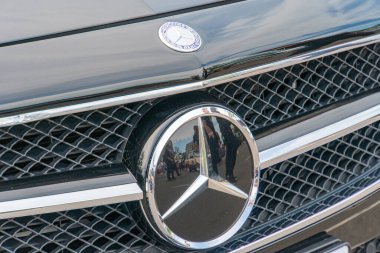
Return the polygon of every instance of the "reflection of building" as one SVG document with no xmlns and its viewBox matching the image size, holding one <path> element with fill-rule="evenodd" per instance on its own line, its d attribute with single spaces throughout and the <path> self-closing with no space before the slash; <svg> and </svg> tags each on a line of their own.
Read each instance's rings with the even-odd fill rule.
<svg viewBox="0 0 380 253">
<path fill-rule="evenodd" d="M 198 157 L 198 154 L 199 148 L 197 144 L 198 143 L 191 142 L 187 144 L 186 145 L 186 159 L 191 159 L 195 157 Z"/>
</svg>

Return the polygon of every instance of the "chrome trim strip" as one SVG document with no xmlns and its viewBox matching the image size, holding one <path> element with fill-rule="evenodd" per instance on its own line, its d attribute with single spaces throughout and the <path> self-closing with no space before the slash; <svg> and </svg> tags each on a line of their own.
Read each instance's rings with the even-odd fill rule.
<svg viewBox="0 0 380 253">
<path fill-rule="evenodd" d="M 379 104 L 370 108 L 327 126 L 318 129 L 289 141 L 259 152 L 260 160 L 260 168 L 263 169 L 271 166 L 301 154 L 344 136 L 370 124 L 380 120 L 380 104 Z"/>
<path fill-rule="evenodd" d="M 213 86 L 246 77 L 297 64 L 307 61 L 348 50 L 374 43 L 380 41 L 380 35 L 374 35 L 368 37 L 322 49 L 306 53 L 283 60 L 237 72 L 206 80 L 169 87 L 156 90 L 142 92 L 116 97 L 77 104 L 51 109 L 41 110 L 17 115 L 4 117 L 0 118 L 0 127 L 4 127 L 58 116 L 96 109 L 122 104 L 129 103 L 182 93 Z"/>
<path fill-rule="evenodd" d="M 0 202 L 0 219 L 11 218 L 46 213 L 75 209 L 124 202 L 142 199 L 143 195 L 142 191 L 136 183 L 131 183 L 129 184 L 124 184 L 97 188 L 84 190 L 53 194 L 49 195 L 32 197 L 23 199 L 11 200 Z"/>
<path fill-rule="evenodd" d="M 379 190 L 380 190 L 380 180 L 378 180 L 372 184 L 364 189 L 360 191 L 348 198 L 322 211 L 292 225 L 271 235 L 239 248 L 230 252 L 236 253 L 247 252 L 252 251 L 265 246 L 273 242 L 281 239 L 304 228 L 313 224 L 334 214 L 343 209 L 348 207 L 353 204 L 354 204 L 369 195 Z"/>
</svg>

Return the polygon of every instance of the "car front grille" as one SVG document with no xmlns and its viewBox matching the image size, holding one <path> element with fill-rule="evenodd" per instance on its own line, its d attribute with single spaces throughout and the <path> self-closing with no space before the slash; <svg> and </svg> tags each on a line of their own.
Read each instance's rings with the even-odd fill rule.
<svg viewBox="0 0 380 253">
<path fill-rule="evenodd" d="M 218 99 L 222 103 L 232 108 L 242 117 L 253 132 L 291 118 L 309 113 L 322 107 L 380 87 L 380 43 L 368 46 L 314 60 L 304 63 L 239 80 L 222 85 L 210 88 L 207 92 Z M 11 180 L 105 165 L 121 162 L 124 149 L 129 136 L 139 120 L 152 106 L 153 101 L 147 101 L 73 114 L 2 128 L 0 128 L 0 181 Z"/>
<path fill-rule="evenodd" d="M 263 171 L 262 175 L 257 203 L 245 225 L 237 236 L 224 246 L 222 251 L 234 249 L 256 240 L 260 239 L 305 219 L 351 196 L 376 181 L 380 178 L 380 121 L 360 130 L 303 154 L 273 166 Z"/>
<path fill-rule="evenodd" d="M 138 121 L 151 106 L 150 102 L 141 102 L 132 104 L 57 117 L 3 128 L 0 128 L 0 181 L 6 181 L 68 171 L 107 165 L 121 161 L 124 148 L 125 142 Z"/>
<path fill-rule="evenodd" d="M 263 173 L 257 202 L 248 220 L 239 233 L 224 245 L 211 251 L 213 252 L 226 252 L 276 232 L 325 209 L 351 196 L 379 179 L 380 175 L 380 121 L 346 136 L 267 169 Z M 139 227 L 136 220 L 132 218 L 139 215 L 131 215 L 131 209 L 140 212 L 135 203 L 125 203 L 61 212 L 9 219 L 0 221 L 0 248 L 10 252 L 91 252 L 98 251 L 117 252 L 121 251 L 140 252 L 161 252 L 169 249 L 146 234 L 146 228 Z"/>
<path fill-rule="evenodd" d="M 159 248 L 154 245 L 154 241 L 150 238 L 146 236 L 145 232 L 140 230 L 132 218 L 126 212 L 124 204 L 116 204 L 69 211 L 32 216 L 0 221 L 0 247 L 2 251 L 15 252 L 86 252 L 90 253 L 95 252 L 120 252 L 121 250 L 131 252 L 141 252 L 144 250 L 151 252 L 162 252 Z"/>
<path fill-rule="evenodd" d="M 380 43 L 359 48 L 284 68 L 220 85 L 209 89 L 210 94 L 229 106 L 243 118 L 252 131 L 271 126 L 282 121 L 310 113 L 310 112 L 354 96 L 380 87 Z"/>
<path fill-rule="evenodd" d="M 285 228 L 325 209 L 351 196 L 380 178 L 380 121 L 332 142 L 263 170 L 257 202 L 248 220 L 239 233 L 223 245 L 211 251 L 222 252 L 235 249 Z M 380 88 L 380 44 L 374 44 L 345 52 L 221 85 L 207 89 L 208 94 L 218 99 L 222 103 L 234 109 L 246 122 L 254 134 L 258 131 L 313 112 L 322 108 Z M 128 138 L 139 120 L 153 105 L 154 101 L 136 103 L 58 117 L 4 128 L 0 128 L 0 180 L 12 180 L 104 165 L 121 161 Z M 158 252 L 167 251 L 167 247 L 148 235 L 145 228 L 139 227 L 131 214 L 137 204 L 132 202 L 9 219 L 0 221 L 0 249 L 10 252 L 89 252 L 99 251 L 118 252 L 122 251 L 141 252 Z"/>
</svg>

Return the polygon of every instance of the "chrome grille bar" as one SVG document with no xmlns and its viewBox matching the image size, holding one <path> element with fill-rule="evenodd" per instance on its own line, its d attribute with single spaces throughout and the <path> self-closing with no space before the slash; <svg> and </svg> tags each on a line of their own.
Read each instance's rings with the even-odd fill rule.
<svg viewBox="0 0 380 253">
<path fill-rule="evenodd" d="M 318 147 L 355 131 L 370 124 L 380 120 L 380 91 L 369 96 L 346 105 L 337 108 L 291 126 L 257 140 L 259 150 L 260 162 L 260 168 L 263 169 L 271 166 L 286 160 Z"/>
<path fill-rule="evenodd" d="M 290 234 L 294 233 L 310 225 L 330 216 L 347 207 L 358 202 L 368 196 L 380 190 L 380 179 L 370 185 L 364 189 L 356 193 L 350 197 L 326 209 L 321 212 L 314 215 L 284 229 L 264 238 L 253 242 L 249 244 L 230 252 L 236 253 L 249 252 L 260 248 L 274 241 L 279 240 Z"/>
<path fill-rule="evenodd" d="M 58 116 L 108 107 L 112 106 L 140 101 L 192 91 L 214 86 L 242 78 L 259 74 L 297 64 L 330 55 L 367 45 L 378 42 L 380 41 L 380 35 L 377 34 L 367 37 L 314 51 L 309 52 L 286 59 L 268 64 L 262 65 L 222 76 L 195 82 L 182 84 L 172 87 L 167 87 L 155 90 L 147 91 L 115 97 L 88 102 L 75 104 L 61 107 L 36 111 L 10 116 L 0 117 L 0 127 L 10 126 Z"/>
<path fill-rule="evenodd" d="M 120 175 L 91 179 L 81 180 L 55 184 L 40 186 L 2 192 L 0 199 L 0 219 L 2 219 L 46 213 L 103 205 L 137 200 L 141 199 L 143 195 L 142 191 L 130 174 Z"/>
</svg>

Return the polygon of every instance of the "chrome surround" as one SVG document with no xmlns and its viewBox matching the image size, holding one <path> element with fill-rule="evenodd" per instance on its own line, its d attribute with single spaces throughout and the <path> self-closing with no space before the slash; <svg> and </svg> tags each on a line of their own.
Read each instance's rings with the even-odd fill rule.
<svg viewBox="0 0 380 253">
<path fill-rule="evenodd" d="M 68 210 L 117 203 L 142 199 L 143 193 L 137 183 L 121 183 L 129 181 L 127 177 L 122 175 L 109 177 L 110 181 L 115 181 L 114 183 L 110 182 L 96 185 L 89 180 L 82 180 L 72 183 L 73 187 L 70 186 L 70 183 L 63 183 L 38 187 L 28 188 L 20 190 L 7 191 L 2 193 L 0 203 L 0 219 L 11 218 L 46 213 Z M 15 197 L 21 194 L 17 191 L 22 191 L 21 196 Z"/>
<path fill-rule="evenodd" d="M 334 123 L 297 137 L 291 140 L 267 149 L 261 150 L 259 144 L 259 153 L 261 166 L 261 170 L 301 154 L 344 136 L 370 124 L 380 120 L 380 101 L 378 104 L 358 113 L 354 112 L 354 114 L 342 120 L 334 122 Z M 380 93 L 378 93 L 373 95 L 373 96 L 377 95 L 376 98 L 380 99 Z M 319 116 L 323 121 L 323 114 Z M 318 117 L 317 115 L 314 119 Z M 333 109 L 332 113 L 334 113 Z"/>
<path fill-rule="evenodd" d="M 375 192 L 380 190 L 380 180 L 378 180 L 364 189 L 356 193 L 350 197 L 322 211 L 292 225 L 286 228 L 281 230 L 261 239 L 255 241 L 251 243 L 230 252 L 234 253 L 249 252 L 261 248 L 275 241 L 281 240 L 283 238 L 289 235 L 307 227 L 317 222 L 329 217 L 342 210 L 358 202 L 362 199 L 366 197 Z"/>
<path fill-rule="evenodd" d="M 159 28 L 158 33 L 160 40 L 168 47 L 176 51 L 181 52 L 187 53 L 197 51 L 201 47 L 202 41 L 200 35 L 192 28 L 185 24 L 171 21 L 165 23 Z M 175 30 L 175 35 L 168 33 L 169 29 Z M 189 44 L 185 42 L 192 42 Z"/>
<path fill-rule="evenodd" d="M 80 112 L 102 108 L 126 103 L 130 103 L 145 100 L 187 92 L 197 90 L 246 77 L 297 64 L 329 55 L 363 46 L 380 41 L 380 35 L 374 35 L 368 37 L 344 43 L 330 47 L 306 53 L 283 60 L 263 65 L 214 78 L 206 80 L 183 84 L 172 87 L 168 87 L 156 90 L 147 91 L 110 98 L 60 107 L 35 111 L 11 116 L 1 117 L 0 120 L 0 127 L 8 126 L 35 121 L 39 120 L 68 114 Z"/>
<path fill-rule="evenodd" d="M 156 139 L 158 134 L 160 136 L 155 145 L 155 148 L 151 156 L 148 169 L 145 174 L 146 181 L 145 186 L 146 196 L 150 211 L 142 209 L 149 222 L 149 217 L 152 216 L 156 226 L 151 224 L 152 228 L 165 239 L 174 244 L 180 247 L 190 249 L 206 249 L 221 244 L 234 235 L 242 226 L 248 217 L 254 205 L 259 185 L 259 161 L 258 150 L 254 139 L 249 129 L 245 124 L 243 120 L 230 110 L 216 105 L 204 105 L 190 108 L 176 115 L 174 119 L 170 117 L 169 122 L 162 123 L 168 128 L 163 128 L 161 132 L 154 134 L 151 138 Z M 159 212 L 154 194 L 155 184 L 155 175 L 160 159 L 161 154 L 165 147 L 168 141 L 178 128 L 191 120 L 198 119 L 203 116 L 214 116 L 226 119 L 237 127 L 243 134 L 251 151 L 253 161 L 252 182 L 250 192 L 243 209 L 236 221 L 225 233 L 214 239 L 204 242 L 193 242 L 186 240 L 175 234 L 170 229 L 164 222 L 164 217 Z M 197 180 L 189 187 L 189 189 L 194 185 L 199 188 L 209 179 L 201 173 Z M 148 140 L 149 146 L 153 143 Z M 186 195 L 186 191 L 183 195 Z"/>
</svg>

